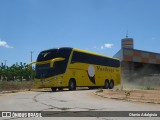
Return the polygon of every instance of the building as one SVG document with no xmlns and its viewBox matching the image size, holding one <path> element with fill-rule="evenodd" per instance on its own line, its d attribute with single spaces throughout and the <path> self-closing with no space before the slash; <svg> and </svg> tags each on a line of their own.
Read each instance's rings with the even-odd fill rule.
<svg viewBox="0 0 160 120">
<path fill-rule="evenodd" d="M 154 83 L 160 85 L 160 53 L 157 53 L 140 50 L 134 49 L 134 40 L 131 38 L 125 37 L 127 38 L 122 39 L 121 44 L 121 49 L 113 56 L 120 59 L 122 68 L 122 75 L 123 79 L 127 81 L 132 82 L 136 80 L 137 80 L 140 82 L 145 82 L 141 80 L 147 79 L 147 83 L 148 82 L 152 80 L 150 78 L 154 76 L 156 79 Z"/>
</svg>

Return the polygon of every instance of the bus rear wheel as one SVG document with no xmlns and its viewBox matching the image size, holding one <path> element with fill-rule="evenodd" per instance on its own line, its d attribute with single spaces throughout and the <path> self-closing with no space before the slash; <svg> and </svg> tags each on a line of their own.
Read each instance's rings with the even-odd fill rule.
<svg viewBox="0 0 160 120">
<path fill-rule="evenodd" d="M 105 80 L 104 87 L 104 89 L 108 89 L 109 87 L 109 80 Z"/>
<path fill-rule="evenodd" d="M 114 81 L 112 79 L 109 84 L 109 89 L 113 89 L 114 87 Z"/>
<path fill-rule="evenodd" d="M 75 90 L 76 90 L 76 81 L 73 79 L 72 78 L 69 82 L 68 86 L 70 91 Z"/>
<path fill-rule="evenodd" d="M 56 92 L 57 88 L 53 87 L 51 88 L 52 92 Z"/>
</svg>

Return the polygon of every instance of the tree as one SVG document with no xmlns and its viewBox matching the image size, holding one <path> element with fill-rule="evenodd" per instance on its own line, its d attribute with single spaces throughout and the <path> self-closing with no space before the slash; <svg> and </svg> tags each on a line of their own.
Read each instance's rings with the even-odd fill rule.
<svg viewBox="0 0 160 120">
<path fill-rule="evenodd" d="M 8 67 L 9 66 L 4 66 L 3 63 L 0 67 L 0 77 L 1 77 L 0 79 L 15 80 L 21 80 L 23 79 L 30 80 L 31 72 L 27 67 L 26 63 L 22 63 L 22 62 L 19 64 L 13 64 L 12 66 Z M 32 76 L 33 74 L 32 78 L 34 78 L 35 74 L 35 70 L 36 69 L 32 68 L 32 74 L 33 72 Z"/>
</svg>

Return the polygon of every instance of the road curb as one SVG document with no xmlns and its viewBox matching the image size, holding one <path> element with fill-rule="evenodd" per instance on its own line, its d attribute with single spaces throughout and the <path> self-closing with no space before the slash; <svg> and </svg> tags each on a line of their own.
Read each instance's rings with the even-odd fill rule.
<svg viewBox="0 0 160 120">
<path fill-rule="evenodd" d="M 123 97 L 111 96 L 109 95 L 104 92 L 106 90 L 104 90 L 101 92 L 95 91 L 94 94 L 100 97 L 105 98 L 119 100 L 127 101 L 138 102 L 147 103 L 160 104 L 160 101 L 156 102 L 158 101 L 151 101 L 147 100 L 149 101 L 141 99 L 135 99 L 134 97 L 134 99 L 131 97 L 125 96 L 127 97 Z M 114 91 L 113 90 L 113 92 L 114 92 Z"/>
</svg>

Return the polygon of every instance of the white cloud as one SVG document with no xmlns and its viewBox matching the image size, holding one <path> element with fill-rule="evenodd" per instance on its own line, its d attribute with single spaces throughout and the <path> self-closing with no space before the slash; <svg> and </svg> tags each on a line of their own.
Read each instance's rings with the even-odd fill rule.
<svg viewBox="0 0 160 120">
<path fill-rule="evenodd" d="M 100 49 L 111 48 L 115 45 L 112 44 L 105 44 L 101 46 Z"/>
<path fill-rule="evenodd" d="M 113 44 L 107 43 L 109 44 L 105 44 L 99 47 L 95 46 L 92 48 L 97 49 L 101 49 L 102 50 L 106 48 L 111 48 L 115 45 Z"/>
<path fill-rule="evenodd" d="M 104 49 L 104 46 L 101 46 L 101 49 Z"/>
<path fill-rule="evenodd" d="M 8 43 L 6 41 L 0 40 L 0 47 L 10 48 L 14 48 L 12 46 L 8 45 Z"/>
<path fill-rule="evenodd" d="M 111 48 L 115 45 L 111 44 L 104 44 L 104 47 L 107 48 Z"/>
</svg>

